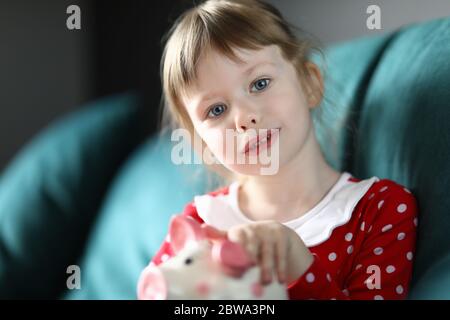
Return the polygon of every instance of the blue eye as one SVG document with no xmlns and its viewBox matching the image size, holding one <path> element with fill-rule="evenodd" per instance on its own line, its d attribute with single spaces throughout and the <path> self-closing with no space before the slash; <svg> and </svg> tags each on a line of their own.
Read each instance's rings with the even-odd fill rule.
<svg viewBox="0 0 450 320">
<path fill-rule="evenodd" d="M 265 89 L 268 85 L 270 81 L 271 80 L 267 78 L 263 78 L 258 80 L 253 83 L 252 89 L 255 88 L 256 88 L 256 91 L 261 91 Z M 250 91 L 254 92 L 253 90 Z"/>
<path fill-rule="evenodd" d="M 220 104 L 212 107 L 208 112 L 207 116 L 208 118 L 213 117 L 213 118 L 218 116 L 223 112 L 225 111 L 225 106 Z M 211 115 L 212 114 L 214 115 Z"/>
</svg>

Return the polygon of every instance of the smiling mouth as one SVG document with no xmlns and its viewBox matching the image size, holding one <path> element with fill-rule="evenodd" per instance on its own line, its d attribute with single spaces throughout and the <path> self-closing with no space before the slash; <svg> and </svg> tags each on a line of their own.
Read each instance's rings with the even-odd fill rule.
<svg viewBox="0 0 450 320">
<path fill-rule="evenodd" d="M 244 150 L 244 154 L 254 153 L 256 149 L 256 154 L 259 154 L 260 150 L 264 148 L 270 148 L 270 147 L 275 139 L 278 135 L 281 129 L 282 128 L 273 128 L 275 129 L 271 129 L 267 130 L 267 134 L 263 137 L 259 136 L 246 143 Z M 273 134 L 272 130 L 274 130 Z"/>
</svg>

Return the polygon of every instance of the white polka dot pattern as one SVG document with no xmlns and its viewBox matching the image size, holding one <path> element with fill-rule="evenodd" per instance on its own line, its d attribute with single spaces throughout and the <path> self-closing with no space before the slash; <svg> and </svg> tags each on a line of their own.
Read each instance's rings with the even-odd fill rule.
<svg viewBox="0 0 450 320">
<path fill-rule="evenodd" d="M 170 257 L 168 254 L 163 254 L 161 257 L 161 261 L 163 261 L 163 262 L 168 260 Z"/>
<path fill-rule="evenodd" d="M 348 245 L 347 252 L 348 254 L 352 254 L 353 250 L 353 246 L 351 244 L 349 247 Z"/>
<path fill-rule="evenodd" d="M 386 267 L 386 272 L 389 273 L 389 274 L 394 272 L 395 271 L 395 267 L 391 265 L 390 265 Z"/>
<path fill-rule="evenodd" d="M 309 272 L 306 276 L 306 281 L 309 283 L 313 283 L 315 279 L 315 277 L 313 273 Z"/>
<path fill-rule="evenodd" d="M 373 250 L 373 251 L 375 255 L 381 255 L 383 252 L 383 248 L 379 247 L 378 247 Z"/>
<path fill-rule="evenodd" d="M 404 290 L 402 285 L 398 285 L 396 288 L 396 292 L 397 294 L 401 294 L 405 291 Z"/>
<path fill-rule="evenodd" d="M 410 262 L 413 258 L 413 253 L 412 252 L 408 252 L 406 255 L 407 258 Z"/>
<path fill-rule="evenodd" d="M 345 240 L 349 242 L 352 240 L 353 236 L 354 235 L 350 232 L 345 235 Z"/>
<path fill-rule="evenodd" d="M 400 204 L 397 208 L 397 210 L 399 213 L 403 213 L 405 212 L 407 208 L 406 204 L 402 204 L 404 203 Z"/>
</svg>

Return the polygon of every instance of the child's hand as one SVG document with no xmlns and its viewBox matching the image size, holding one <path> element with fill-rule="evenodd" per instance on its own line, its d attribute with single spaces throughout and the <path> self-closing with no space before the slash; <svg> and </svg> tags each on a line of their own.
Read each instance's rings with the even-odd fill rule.
<svg viewBox="0 0 450 320">
<path fill-rule="evenodd" d="M 278 222 L 277 221 L 261 221 L 249 224 L 244 224 L 230 228 L 227 233 L 208 225 L 203 226 L 209 237 L 213 239 L 218 239 L 226 237 L 230 240 L 241 244 L 247 251 L 255 262 L 261 266 L 261 282 L 264 284 L 271 284 L 273 271 L 276 271 L 279 282 L 289 284 L 299 278 L 309 267 L 313 261 L 313 257 L 309 250 L 295 231 Z"/>
</svg>

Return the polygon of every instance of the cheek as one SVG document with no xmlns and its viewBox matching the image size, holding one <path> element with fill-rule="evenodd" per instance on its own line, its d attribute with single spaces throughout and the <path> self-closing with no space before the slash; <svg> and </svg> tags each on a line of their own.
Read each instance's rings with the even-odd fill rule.
<svg viewBox="0 0 450 320">
<path fill-rule="evenodd" d="M 301 93 L 292 92 L 291 90 L 286 90 L 283 95 L 278 95 L 276 100 L 271 102 L 278 108 L 271 109 L 274 117 L 280 119 L 281 123 L 278 124 L 282 126 L 285 125 L 288 127 L 293 127 L 293 129 L 298 129 L 301 127 L 307 126 L 310 116 L 310 110 L 308 107 L 306 102 L 301 94 Z"/>
<path fill-rule="evenodd" d="M 207 296 L 209 294 L 210 290 L 210 289 L 209 285 L 205 282 L 201 282 L 196 285 L 196 290 L 198 294 L 198 295 L 203 296 Z"/>
<path fill-rule="evenodd" d="M 308 110 L 308 103 L 305 96 L 303 88 L 295 76 L 292 76 L 290 80 L 284 82 L 280 85 L 275 98 L 279 101 L 278 104 L 286 113 L 291 112 L 297 112 L 297 113 L 301 110 Z"/>
<path fill-rule="evenodd" d="M 226 166 L 232 166 L 235 164 L 237 155 L 240 151 L 237 137 L 235 131 L 231 129 L 217 129 L 212 131 L 210 130 L 204 135 L 204 139 L 205 143 L 214 156 L 215 160 L 219 163 Z"/>
<path fill-rule="evenodd" d="M 209 149 L 216 157 L 221 158 L 224 153 L 224 149 L 223 145 L 225 144 L 224 142 L 225 132 L 222 133 L 222 131 L 218 129 L 205 128 L 198 133 L 206 145 Z"/>
</svg>

